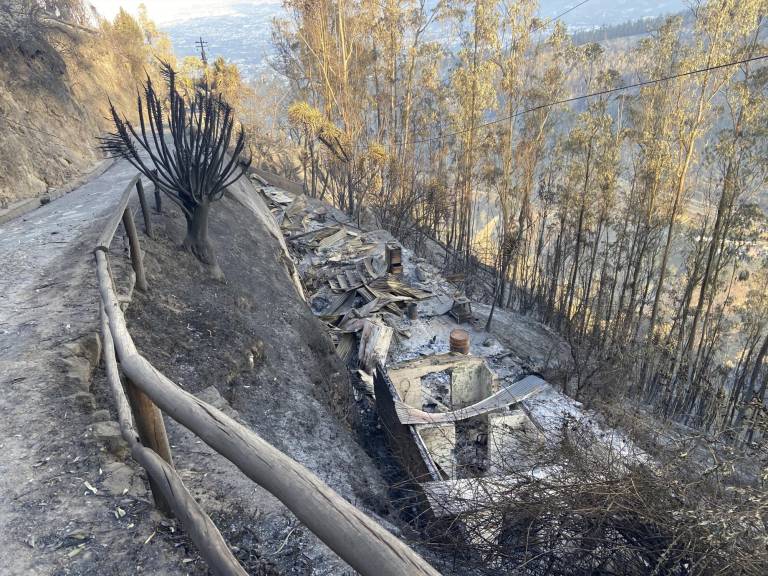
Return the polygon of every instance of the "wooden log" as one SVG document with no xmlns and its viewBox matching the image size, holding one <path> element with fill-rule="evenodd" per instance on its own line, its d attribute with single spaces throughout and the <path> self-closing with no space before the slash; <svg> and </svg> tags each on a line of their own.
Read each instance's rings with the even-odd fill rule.
<svg viewBox="0 0 768 576">
<path fill-rule="evenodd" d="M 153 233 L 149 210 L 144 190 L 143 184 L 140 178 L 136 181 L 136 187 L 139 199 L 144 221 L 146 234 L 151 238 L 154 238 Z"/>
<path fill-rule="evenodd" d="M 95 35 L 99 35 L 99 30 L 63 20 L 49 14 L 45 14 L 39 17 L 39 23 L 44 26 L 55 28 L 69 35 L 74 31 Z M 80 38 L 79 36 L 75 36 L 75 38 Z"/>
<path fill-rule="evenodd" d="M 364 369 L 371 375 L 377 363 L 385 364 L 386 362 L 394 331 L 391 327 L 385 325 L 382 321 L 378 320 L 365 319 L 361 334 L 358 352 L 360 362 Z"/>
<path fill-rule="evenodd" d="M 353 568 L 364 576 L 440 576 L 438 572 L 414 551 L 336 493 L 308 469 L 276 449 L 254 432 L 215 408 L 185 391 L 162 374 L 138 353 L 129 333 L 107 274 L 106 252 L 95 250 L 101 298 L 104 303 L 116 349 L 125 373 L 140 388 L 167 414 L 199 436 L 204 442 L 233 463 L 245 474 L 280 500 L 315 534 Z"/>
<path fill-rule="evenodd" d="M 123 219 L 123 214 L 126 210 L 134 187 L 140 176 L 137 173 L 131 180 L 124 191 L 118 204 L 98 240 L 96 245 L 97 249 L 108 251 L 117 228 Z"/>
<path fill-rule="evenodd" d="M 175 469 L 162 459 L 158 454 L 142 445 L 133 426 L 129 403 L 121 383 L 107 315 L 101 305 L 101 330 L 103 342 L 103 359 L 108 380 L 116 406 L 121 434 L 130 447 L 132 455 L 147 472 L 149 478 L 156 485 L 207 563 L 213 573 L 220 576 L 248 576 L 246 572 L 232 553 L 221 534 L 208 516 L 184 485 Z"/>
<path fill-rule="evenodd" d="M 136 289 L 146 292 L 148 289 L 138 236 L 135 225 L 132 212 L 128 207 L 123 214 L 123 223 L 129 240 L 130 254 L 131 259 L 136 278 Z"/>
</svg>

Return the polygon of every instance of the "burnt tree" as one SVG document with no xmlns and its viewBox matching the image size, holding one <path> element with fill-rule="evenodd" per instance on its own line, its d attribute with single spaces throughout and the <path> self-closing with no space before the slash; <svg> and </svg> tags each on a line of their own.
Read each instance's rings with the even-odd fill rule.
<svg viewBox="0 0 768 576">
<path fill-rule="evenodd" d="M 244 162 L 237 161 L 244 148 L 245 136 L 242 128 L 236 131 L 233 109 L 220 95 L 214 94 L 206 82 L 199 84 L 193 96 L 184 97 L 177 89 L 176 73 L 170 64 L 163 62 L 161 66 L 167 89 L 167 98 L 160 97 L 149 75 L 143 87 L 144 96 L 137 94 L 138 126 L 134 126 L 125 116 L 121 116 L 110 101 L 110 108 L 115 131 L 102 140 L 102 147 L 110 156 L 126 158 L 160 190 L 179 206 L 186 218 L 187 233 L 182 246 L 209 268 L 214 277 L 223 278 L 208 236 L 208 221 L 211 204 L 222 197 L 227 187 L 240 178 L 250 165 L 251 158 Z"/>
</svg>

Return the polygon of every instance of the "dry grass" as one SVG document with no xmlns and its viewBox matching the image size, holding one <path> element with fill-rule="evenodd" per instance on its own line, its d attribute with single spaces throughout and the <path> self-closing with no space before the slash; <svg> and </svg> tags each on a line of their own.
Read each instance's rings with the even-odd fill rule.
<svg viewBox="0 0 768 576">
<path fill-rule="evenodd" d="M 718 451 L 714 439 L 686 436 L 668 437 L 665 446 L 652 457 L 620 451 L 606 445 L 586 426 L 573 420 L 564 426 L 561 442 L 546 447 L 530 446 L 534 458 L 511 460 L 502 476 L 477 479 L 485 488 L 477 492 L 494 495 L 479 502 L 476 510 L 451 519 L 429 519 L 426 513 L 418 518 L 426 546 L 445 558 L 455 557 L 443 568 L 445 574 L 608 575 L 762 575 L 768 571 L 767 531 L 768 494 L 760 477 L 746 483 L 739 471 L 746 456 Z M 719 455 L 713 459 L 695 457 L 713 451 Z"/>
</svg>

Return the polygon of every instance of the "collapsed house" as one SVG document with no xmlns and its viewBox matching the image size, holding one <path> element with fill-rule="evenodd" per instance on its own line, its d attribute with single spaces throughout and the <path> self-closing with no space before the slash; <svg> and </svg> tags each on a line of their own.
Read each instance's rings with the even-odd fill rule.
<svg viewBox="0 0 768 576">
<path fill-rule="evenodd" d="M 529 376 L 508 386 L 500 387 L 498 380 L 483 358 L 453 353 L 447 353 L 380 367 L 375 376 L 375 394 L 379 416 L 391 435 L 396 451 L 411 477 L 433 482 L 457 479 L 502 471 L 507 458 L 514 456 L 511 440 L 516 430 L 530 435 L 541 433 L 521 403 L 541 391 L 546 382 L 536 376 Z"/>
<path fill-rule="evenodd" d="M 388 434 L 391 450 L 421 492 L 421 501 L 433 518 L 461 518 L 463 522 L 481 522 L 481 538 L 497 540 L 501 530 L 501 518 L 489 518 L 486 504 L 511 488 L 513 480 L 504 473 L 510 463 L 525 458 L 525 451 L 556 438 L 567 417 L 584 417 L 582 407 L 547 383 L 535 373 L 567 361 L 567 346 L 539 324 L 516 317 L 512 332 L 522 340 L 514 351 L 486 331 L 474 317 L 473 308 L 484 311 L 483 306 L 469 301 L 459 287 L 442 276 L 438 269 L 404 249 L 385 230 L 366 230 L 350 221 L 345 214 L 317 200 L 267 187 L 263 191 L 291 251 L 310 305 L 316 315 L 328 325 L 338 355 L 347 362 L 353 376 L 356 396 L 374 399 L 379 421 Z M 496 310 L 500 322 L 512 313 Z M 458 332 L 462 342 L 453 340 Z"/>
</svg>

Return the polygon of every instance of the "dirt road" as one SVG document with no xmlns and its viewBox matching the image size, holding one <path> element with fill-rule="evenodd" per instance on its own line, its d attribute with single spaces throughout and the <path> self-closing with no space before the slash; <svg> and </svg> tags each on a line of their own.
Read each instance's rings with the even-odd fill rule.
<svg viewBox="0 0 768 576">
<path fill-rule="evenodd" d="M 115 457 L 104 447 L 112 432 L 109 413 L 97 409 L 89 389 L 90 374 L 98 358 L 98 342 L 94 337 L 99 312 L 91 249 L 105 221 L 135 171 L 127 162 L 118 162 L 98 176 L 62 198 L 0 226 L 0 535 L 0 574 L 183 574 L 194 568 L 191 562 L 183 564 L 184 548 L 174 549 L 170 538 L 150 538 L 159 527 L 149 495 L 132 462 Z"/>
</svg>

